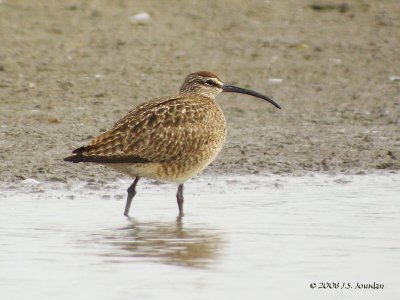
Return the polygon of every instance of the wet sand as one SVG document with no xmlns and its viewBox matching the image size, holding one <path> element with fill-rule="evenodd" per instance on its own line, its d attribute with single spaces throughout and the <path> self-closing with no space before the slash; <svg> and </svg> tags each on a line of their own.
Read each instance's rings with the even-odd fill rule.
<svg viewBox="0 0 400 300">
<path fill-rule="evenodd" d="M 298 175 L 315 171 L 335 174 L 342 173 L 360 174 L 400 170 L 400 82 L 395 78 L 400 75 L 400 42 L 398 35 L 400 28 L 400 5 L 398 1 L 236 1 L 195 1 L 182 3 L 166 1 L 12 1 L 2 0 L 0 7 L 0 182 L 18 182 L 27 178 L 64 182 L 70 179 L 104 182 L 122 176 L 101 166 L 73 165 L 61 161 L 73 149 L 84 144 L 92 137 L 105 130 L 132 108 L 140 103 L 162 95 L 174 95 L 187 73 L 204 69 L 216 72 L 226 82 L 252 88 L 273 97 L 284 108 L 279 111 L 259 100 L 240 95 L 221 95 L 218 100 L 227 116 L 229 128 L 228 142 L 218 158 L 207 170 L 206 174 L 246 174 L 265 173 Z M 147 21 L 137 21 L 132 16 L 145 11 L 151 16 Z"/>
</svg>

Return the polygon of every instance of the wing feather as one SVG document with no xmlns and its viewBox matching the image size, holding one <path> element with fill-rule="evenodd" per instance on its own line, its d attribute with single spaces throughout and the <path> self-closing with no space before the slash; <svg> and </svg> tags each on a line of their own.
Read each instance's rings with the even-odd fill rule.
<svg viewBox="0 0 400 300">
<path fill-rule="evenodd" d="M 145 162 L 164 162 L 185 160 L 198 152 L 198 149 L 216 141 L 218 137 L 213 135 L 213 127 L 208 125 L 214 116 L 208 105 L 203 105 L 191 97 L 180 96 L 171 98 L 156 99 L 138 106 L 114 124 L 113 128 L 93 139 L 88 145 L 74 150 L 77 156 L 85 157 L 86 161 L 90 161 L 90 157 L 102 157 L 91 161 L 95 162 L 114 158 L 129 157 Z"/>
</svg>

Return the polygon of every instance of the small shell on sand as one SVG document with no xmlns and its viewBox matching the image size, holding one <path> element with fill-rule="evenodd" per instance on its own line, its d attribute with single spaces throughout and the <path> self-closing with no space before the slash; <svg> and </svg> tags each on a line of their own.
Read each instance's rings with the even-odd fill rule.
<svg viewBox="0 0 400 300">
<path fill-rule="evenodd" d="M 150 15 L 146 12 L 142 12 L 134 15 L 129 18 L 130 20 L 131 21 L 135 23 L 141 24 L 145 23 L 150 19 Z"/>
</svg>

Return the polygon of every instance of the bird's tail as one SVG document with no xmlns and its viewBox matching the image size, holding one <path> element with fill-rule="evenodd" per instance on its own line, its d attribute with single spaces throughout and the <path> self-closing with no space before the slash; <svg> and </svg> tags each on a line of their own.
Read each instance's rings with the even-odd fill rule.
<svg viewBox="0 0 400 300">
<path fill-rule="evenodd" d="M 77 154 L 64 158 L 64 162 L 65 161 L 76 163 L 82 162 L 105 163 L 147 163 L 151 162 L 150 160 L 137 156 L 120 156 L 116 155 L 110 156 L 99 156 L 89 155 Z"/>
</svg>

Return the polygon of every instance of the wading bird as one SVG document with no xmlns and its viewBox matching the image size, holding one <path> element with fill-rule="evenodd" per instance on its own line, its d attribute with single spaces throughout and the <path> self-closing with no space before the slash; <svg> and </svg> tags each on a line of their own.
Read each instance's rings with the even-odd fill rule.
<svg viewBox="0 0 400 300">
<path fill-rule="evenodd" d="M 64 160 L 76 163 L 81 162 L 88 162 L 101 164 L 136 178 L 128 189 L 128 194 L 124 214 L 128 216 L 132 200 L 136 193 L 135 188 L 141 176 L 163 182 L 173 182 L 178 184 L 177 199 L 179 211 L 179 216 L 183 216 L 183 183 L 199 173 L 214 160 L 224 144 L 227 133 L 226 121 L 223 112 L 215 100 L 216 95 L 222 92 L 228 92 L 245 94 L 266 100 L 277 108 L 281 108 L 275 101 L 257 92 L 223 83 L 216 74 L 206 71 L 189 74 L 180 89 L 179 95 L 168 98 L 157 98 L 139 105 L 117 122 L 111 129 L 96 137 L 87 145 L 73 151 L 74 155 L 65 158 Z"/>
</svg>

